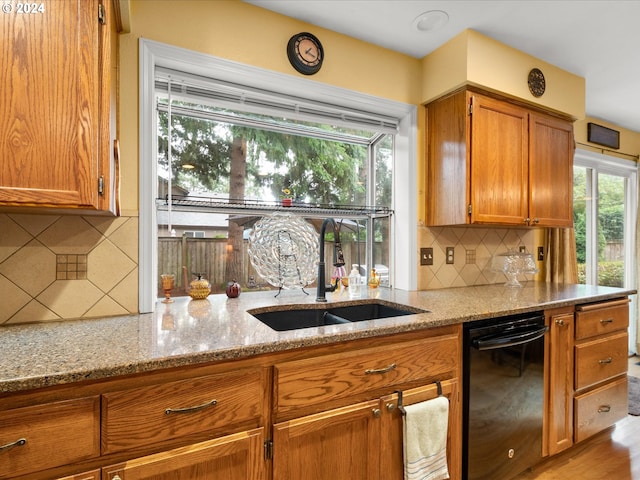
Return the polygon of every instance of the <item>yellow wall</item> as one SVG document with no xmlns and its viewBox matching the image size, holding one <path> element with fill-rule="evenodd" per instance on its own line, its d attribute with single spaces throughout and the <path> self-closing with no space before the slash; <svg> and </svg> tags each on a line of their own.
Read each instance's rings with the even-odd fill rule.
<svg viewBox="0 0 640 480">
<path fill-rule="evenodd" d="M 138 155 L 138 41 L 140 37 L 263 68 L 302 77 L 289 64 L 286 53 L 287 42 L 293 34 L 309 30 L 321 40 L 326 55 L 321 71 L 308 79 L 406 103 L 418 104 L 420 96 L 420 60 L 385 49 L 235 0 L 196 1 L 134 0 L 131 4 L 131 33 L 121 35 L 121 81 L 120 102 L 121 116 L 120 133 L 123 162 L 122 171 L 123 209 L 130 212 L 137 211 L 138 185 L 137 159 Z"/>
<path fill-rule="evenodd" d="M 578 120 L 585 117 L 585 83 L 584 79 L 492 39 L 472 30 L 466 30 L 423 59 L 422 70 L 424 81 L 421 101 L 425 103 L 439 97 L 443 94 L 467 84 L 485 87 L 510 96 L 566 114 Z M 533 68 L 539 68 L 545 74 L 546 90 L 542 97 L 536 98 L 529 91 L 527 80 L 529 71 Z"/>
</svg>

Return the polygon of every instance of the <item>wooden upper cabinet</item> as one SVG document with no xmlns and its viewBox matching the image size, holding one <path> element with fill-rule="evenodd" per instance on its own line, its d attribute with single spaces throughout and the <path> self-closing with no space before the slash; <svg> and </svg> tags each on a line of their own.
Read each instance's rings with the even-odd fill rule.
<svg viewBox="0 0 640 480">
<path fill-rule="evenodd" d="M 535 113 L 529 113 L 529 122 L 530 137 L 529 148 L 529 215 L 534 226 L 538 224 L 551 227 L 565 227 L 573 225 L 573 161 L 575 146 L 572 123 L 546 115 Z"/>
<path fill-rule="evenodd" d="M 572 186 L 573 128 L 569 121 L 534 111 L 515 103 L 466 90 L 462 90 L 427 105 L 427 225 L 495 224 L 499 225 L 572 226 Z"/>
<path fill-rule="evenodd" d="M 470 172 L 471 223 L 502 223 L 523 225 L 528 215 L 527 197 L 528 191 L 528 115 L 526 111 L 508 103 L 474 94 L 469 99 L 472 113 L 471 120 L 471 153 Z"/>
<path fill-rule="evenodd" d="M 112 8 L 111 1 L 85 0 L 41 0 L 36 3 L 12 3 L 13 11 L 0 15 L 0 83 L 4 86 L 0 98 L 0 206 L 39 207 L 115 212 L 117 193 L 114 189 L 116 173 L 113 144 L 115 125 L 111 106 L 112 32 L 109 24 Z M 25 8 L 38 10 L 27 13 L 18 11 Z"/>
</svg>

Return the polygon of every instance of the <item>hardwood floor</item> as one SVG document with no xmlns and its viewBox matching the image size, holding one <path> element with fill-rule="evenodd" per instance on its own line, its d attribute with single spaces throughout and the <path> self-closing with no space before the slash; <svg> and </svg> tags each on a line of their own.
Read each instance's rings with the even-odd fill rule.
<svg viewBox="0 0 640 480">
<path fill-rule="evenodd" d="M 640 480 L 640 416 L 628 416 L 613 427 L 595 436 L 544 462 L 519 476 L 514 480 L 571 480 L 575 479 L 588 480 Z M 640 357 L 631 357 L 629 363 L 629 373 L 640 378 L 640 366 L 636 365 L 640 361 Z"/>
</svg>

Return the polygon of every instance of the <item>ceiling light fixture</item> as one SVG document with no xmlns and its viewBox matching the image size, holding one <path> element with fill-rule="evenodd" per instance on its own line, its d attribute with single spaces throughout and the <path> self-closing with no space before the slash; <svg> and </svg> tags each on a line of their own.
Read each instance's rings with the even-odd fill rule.
<svg viewBox="0 0 640 480">
<path fill-rule="evenodd" d="M 449 17 L 446 12 L 439 10 L 431 10 L 418 15 L 413 21 L 413 27 L 420 32 L 431 32 L 439 29 L 448 23 Z"/>
</svg>

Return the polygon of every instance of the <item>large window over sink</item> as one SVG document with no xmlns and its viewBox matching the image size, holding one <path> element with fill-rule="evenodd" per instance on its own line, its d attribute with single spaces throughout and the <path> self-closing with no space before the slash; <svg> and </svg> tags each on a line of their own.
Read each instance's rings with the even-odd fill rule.
<svg viewBox="0 0 640 480">
<path fill-rule="evenodd" d="M 182 50 L 146 41 L 141 42 L 156 54 L 147 59 L 149 71 L 141 75 L 141 99 L 147 120 L 140 121 L 153 129 L 153 140 L 141 146 L 141 158 L 150 158 L 149 173 L 154 183 L 142 171 L 147 162 L 141 162 L 141 188 L 152 193 L 148 216 L 143 215 L 144 208 L 141 204 L 141 245 L 150 240 L 156 254 L 148 260 L 152 268 L 146 279 L 141 276 L 140 311 L 150 311 L 160 292 L 160 273 L 176 274 L 175 295 L 185 294 L 184 287 L 199 273 L 211 281 L 212 293 L 223 292 L 228 281 L 237 280 L 245 291 L 274 288 L 254 270 L 247 252 L 249 234 L 257 221 L 275 211 L 302 217 L 318 229 L 324 218 L 333 218 L 339 226 L 346 267 L 337 273 L 332 265 L 332 247 L 326 246 L 327 282 L 334 273 L 347 275 L 352 263 L 366 276 L 375 267 L 383 285 L 393 286 L 400 273 L 399 284 L 408 289 L 413 277 L 402 264 L 409 255 L 396 255 L 398 245 L 395 239 L 396 222 L 414 211 L 406 195 L 416 191 L 412 185 L 398 197 L 395 186 L 411 177 L 408 140 L 415 114 L 411 106 L 389 102 L 366 97 L 367 109 L 354 108 L 353 102 L 360 94 L 334 91 L 305 80 L 307 98 L 299 98 L 300 89 L 290 87 L 302 80 L 278 74 L 281 86 L 259 77 L 275 75 L 189 52 L 201 61 L 196 69 Z M 237 75 L 229 76 L 228 68 L 236 69 Z M 410 206 L 397 215 L 397 207 Z M 143 227 L 151 227 L 147 235 L 142 235 Z M 147 270 L 141 257 L 141 273 Z M 333 235 L 328 229 L 327 243 Z"/>
</svg>

